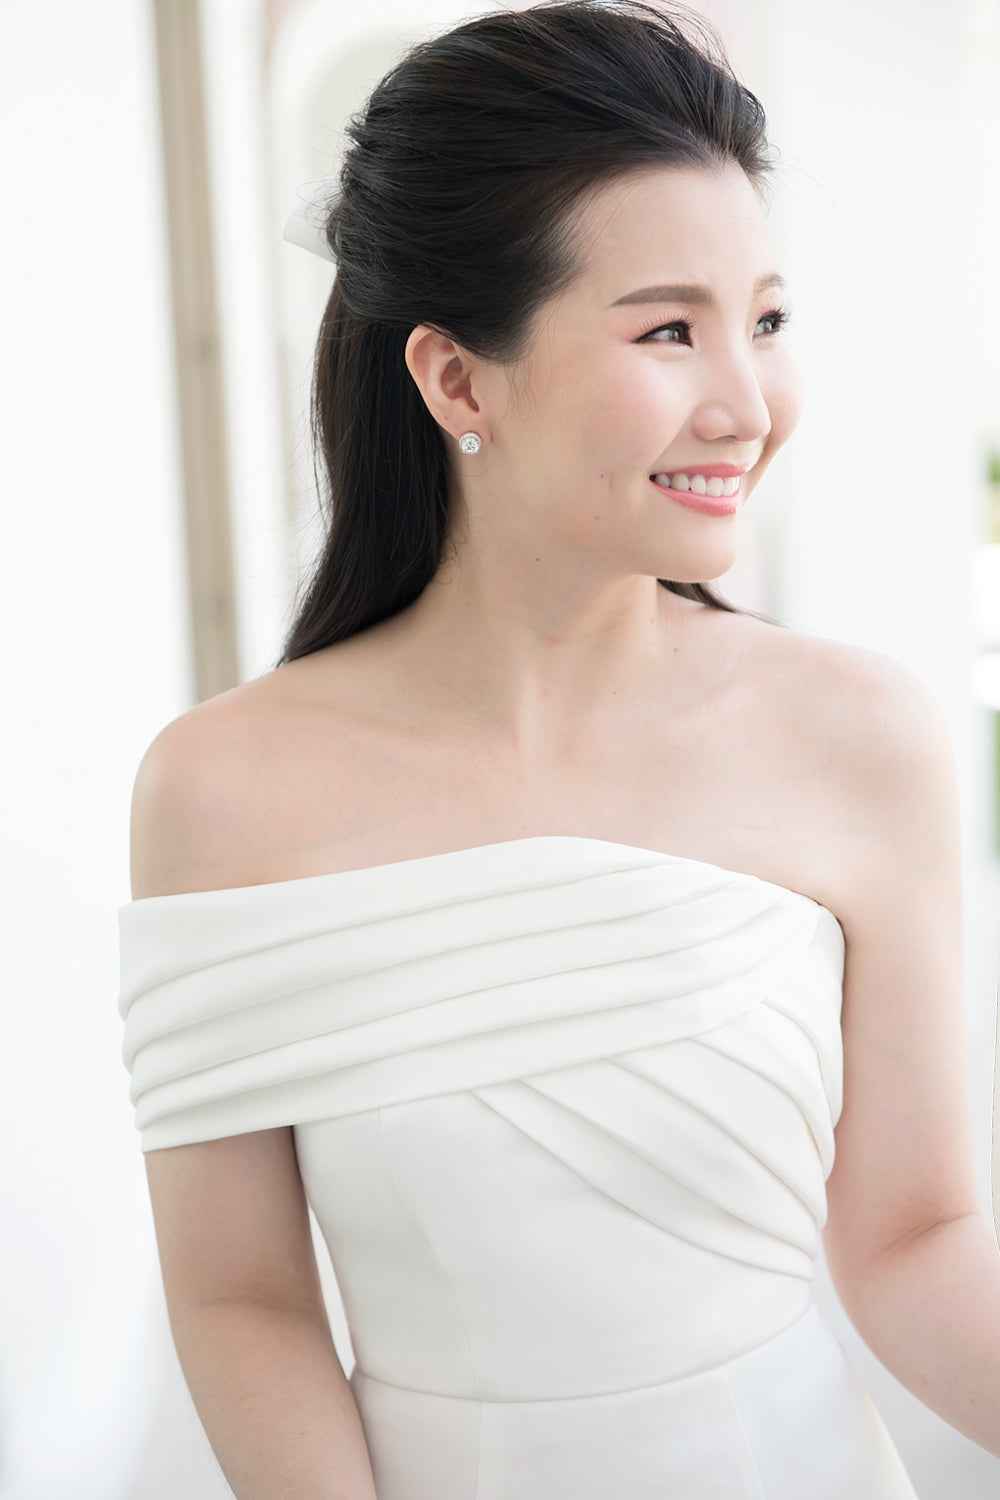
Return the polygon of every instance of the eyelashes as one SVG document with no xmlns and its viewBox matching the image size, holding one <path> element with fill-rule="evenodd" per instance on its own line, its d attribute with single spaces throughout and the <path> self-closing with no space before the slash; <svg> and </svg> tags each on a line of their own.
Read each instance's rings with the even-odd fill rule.
<svg viewBox="0 0 1000 1500">
<path fill-rule="evenodd" d="M 655 325 L 639 337 L 635 342 L 653 341 L 652 334 L 678 329 L 683 331 L 684 338 L 680 340 L 655 340 L 655 342 L 672 343 L 689 343 L 693 324 L 687 320 L 679 319 L 668 323 Z M 776 308 L 764 313 L 758 320 L 758 325 L 765 322 L 771 324 L 766 336 L 772 337 L 779 333 L 790 322 L 791 314 L 787 308 Z"/>
<path fill-rule="evenodd" d="M 773 325 L 770 331 L 771 335 L 778 333 L 785 327 L 790 320 L 790 311 L 786 308 L 776 308 L 762 315 L 758 322 L 770 321 Z"/>
</svg>

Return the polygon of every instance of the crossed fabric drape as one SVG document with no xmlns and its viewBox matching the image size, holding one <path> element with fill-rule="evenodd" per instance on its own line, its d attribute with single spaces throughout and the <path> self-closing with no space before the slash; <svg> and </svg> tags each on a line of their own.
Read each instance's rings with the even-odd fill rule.
<svg viewBox="0 0 1000 1500">
<path fill-rule="evenodd" d="M 144 1151 L 285 1125 L 293 1127 L 302 1180 L 332 1255 L 358 1361 L 351 1377 L 382 1500 L 803 1500 L 910 1500 L 915 1494 L 876 1411 L 810 1296 L 843 1086 L 840 1013 L 846 943 L 834 914 L 802 893 L 710 864 L 591 838 L 541 836 L 265 885 L 146 898 L 119 911 L 124 1052 Z"/>
</svg>

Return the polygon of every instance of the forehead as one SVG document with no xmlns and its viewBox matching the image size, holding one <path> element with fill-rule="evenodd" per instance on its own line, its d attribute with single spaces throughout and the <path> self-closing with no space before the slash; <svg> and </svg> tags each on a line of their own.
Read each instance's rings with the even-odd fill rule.
<svg viewBox="0 0 1000 1500">
<path fill-rule="evenodd" d="M 639 286 L 659 283 L 721 280 L 752 285 L 761 272 L 770 269 L 772 256 L 763 212 L 757 192 L 737 164 L 731 162 L 718 168 L 650 168 L 619 178 L 595 190 L 579 206 L 570 229 L 582 252 L 583 267 L 575 289 L 586 298 L 604 297 L 603 307 Z"/>
</svg>

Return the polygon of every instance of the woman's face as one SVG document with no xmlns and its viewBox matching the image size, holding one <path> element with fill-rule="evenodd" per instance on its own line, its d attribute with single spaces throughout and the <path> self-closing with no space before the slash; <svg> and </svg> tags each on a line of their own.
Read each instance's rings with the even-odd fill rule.
<svg viewBox="0 0 1000 1500">
<path fill-rule="evenodd" d="M 464 492 L 496 508 L 490 524 L 538 554 L 552 544 L 552 558 L 601 573 L 636 573 L 682 581 L 706 581 L 723 575 L 736 560 L 738 514 L 774 455 L 793 430 L 801 409 L 801 384 L 780 328 L 782 296 L 757 195 L 740 168 L 645 170 L 618 181 L 589 198 L 575 221 L 584 246 L 585 268 L 570 288 L 540 310 L 529 353 L 517 366 L 481 365 L 473 381 L 490 439 L 478 457 L 461 460 Z M 705 471 L 718 464 L 743 471 L 730 513 L 709 515 L 685 505 L 676 490 L 670 493 L 651 477 L 687 474 L 688 495 L 711 485 Z"/>
</svg>

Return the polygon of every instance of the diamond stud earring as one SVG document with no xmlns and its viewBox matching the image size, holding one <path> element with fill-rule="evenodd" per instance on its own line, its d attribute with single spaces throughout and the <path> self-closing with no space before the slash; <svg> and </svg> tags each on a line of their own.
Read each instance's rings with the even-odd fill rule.
<svg viewBox="0 0 1000 1500">
<path fill-rule="evenodd" d="M 483 446 L 481 438 L 477 433 L 470 431 L 461 435 L 458 441 L 458 445 L 462 453 L 468 455 L 474 455 L 480 452 Z"/>
</svg>

